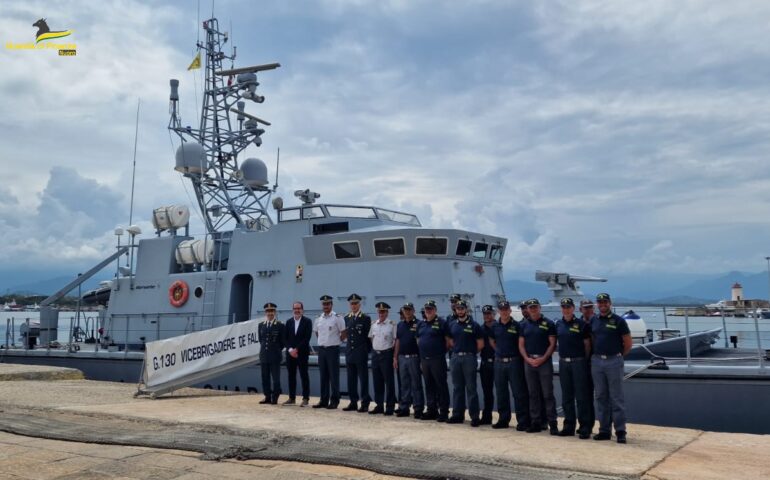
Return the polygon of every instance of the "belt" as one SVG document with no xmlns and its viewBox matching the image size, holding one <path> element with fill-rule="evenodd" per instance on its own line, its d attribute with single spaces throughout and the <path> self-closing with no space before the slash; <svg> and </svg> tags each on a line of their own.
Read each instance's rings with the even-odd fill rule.
<svg viewBox="0 0 770 480">
<path fill-rule="evenodd" d="M 594 356 L 596 356 L 604 360 L 617 357 L 621 357 L 622 355 L 621 353 L 617 353 L 617 354 L 608 355 L 604 355 L 594 354 Z"/>
<path fill-rule="evenodd" d="M 585 357 L 581 357 L 560 357 L 560 360 L 563 360 L 568 363 L 573 362 L 581 361 L 585 360 Z"/>
<path fill-rule="evenodd" d="M 339 348 L 339 345 L 325 346 L 320 346 L 319 344 L 318 348 L 321 349 L 326 349 Z"/>
<path fill-rule="evenodd" d="M 471 355 L 475 356 L 477 354 L 473 352 L 453 352 L 453 355 L 462 356 L 467 356 Z"/>
<path fill-rule="evenodd" d="M 419 357 L 419 354 L 401 354 L 398 356 L 402 357 L 407 358 L 414 358 Z"/>
<path fill-rule="evenodd" d="M 495 359 L 499 362 L 504 363 L 509 363 L 515 360 L 520 357 L 512 356 L 510 357 L 498 357 Z"/>
<path fill-rule="evenodd" d="M 535 354 L 528 354 L 528 357 L 533 359 L 537 359 L 543 357 L 543 355 Z"/>
<path fill-rule="evenodd" d="M 384 353 L 393 351 L 393 348 L 388 348 L 390 349 L 378 350 L 373 350 L 374 352 L 375 353 L 379 355 Z"/>
<path fill-rule="evenodd" d="M 483 358 L 482 361 L 485 362 L 493 363 L 494 362 L 494 358 Z"/>
</svg>

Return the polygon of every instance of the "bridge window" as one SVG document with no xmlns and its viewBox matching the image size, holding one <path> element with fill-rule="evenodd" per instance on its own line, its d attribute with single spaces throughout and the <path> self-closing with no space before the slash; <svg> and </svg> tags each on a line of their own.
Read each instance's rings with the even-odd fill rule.
<svg viewBox="0 0 770 480">
<path fill-rule="evenodd" d="M 338 242 L 333 244 L 334 252 L 336 259 L 346 259 L 361 258 L 360 245 L 358 241 L 350 241 L 348 242 Z"/>
<path fill-rule="evenodd" d="M 373 208 L 367 207 L 339 206 L 327 206 L 327 210 L 330 216 L 335 217 L 362 218 L 376 218 L 375 212 Z"/>
<path fill-rule="evenodd" d="M 416 255 L 446 255 L 447 253 L 448 238 L 421 237 L 417 237 L 416 240 Z"/>
<path fill-rule="evenodd" d="M 376 209 L 379 218 L 405 224 L 417 226 L 421 225 L 418 219 L 415 215 L 389 210 L 381 209 Z"/>
<path fill-rule="evenodd" d="M 484 259 L 487 255 L 487 250 L 488 246 L 486 243 L 478 242 L 475 245 L 473 253 L 473 257 L 475 258 L 479 258 Z"/>
<path fill-rule="evenodd" d="M 472 242 L 469 240 L 460 239 L 457 244 L 456 255 L 459 256 L 467 256 L 470 254 Z"/>
<path fill-rule="evenodd" d="M 302 219 L 308 219 L 324 217 L 324 213 L 320 206 L 315 206 L 313 207 L 306 207 L 302 209 Z"/>
<path fill-rule="evenodd" d="M 398 256 L 405 255 L 405 247 L 403 238 L 392 238 L 390 239 L 378 239 L 374 240 L 374 250 L 376 256 Z"/>
<path fill-rule="evenodd" d="M 300 219 L 300 209 L 296 208 L 292 209 L 282 210 L 279 213 L 279 222 L 298 220 Z"/>
<path fill-rule="evenodd" d="M 490 247 L 490 252 L 489 256 L 490 260 L 498 262 L 502 261 L 503 255 L 503 247 L 500 245 L 494 245 Z"/>
</svg>

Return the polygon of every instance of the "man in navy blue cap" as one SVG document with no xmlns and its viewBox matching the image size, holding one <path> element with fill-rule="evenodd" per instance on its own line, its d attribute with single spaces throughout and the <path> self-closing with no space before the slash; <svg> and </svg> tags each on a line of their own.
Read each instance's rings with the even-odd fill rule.
<svg viewBox="0 0 770 480">
<path fill-rule="evenodd" d="M 587 425 L 590 425 L 592 430 L 596 418 L 594 400 L 594 391 L 593 380 L 591 372 L 591 361 L 592 351 L 590 351 L 587 360 L 588 379 L 589 391 L 589 396 L 592 400 L 589 405 L 589 416 L 587 421 Z M 584 299 L 580 301 L 581 321 L 588 326 L 589 333 L 592 320 L 595 315 L 594 311 L 595 305 L 593 301 L 589 299 Z M 591 432 L 589 429 L 589 435 Z"/>
<path fill-rule="evenodd" d="M 513 319 L 511 306 L 508 301 L 502 301 L 498 303 L 499 320 L 493 326 L 492 344 L 495 350 L 495 360 L 494 369 L 499 419 L 492 427 L 496 429 L 508 428 L 511 418 L 511 408 L 510 399 L 512 394 L 517 420 L 516 431 L 524 431 L 531 427 L 528 392 L 524 370 L 524 363 L 518 349 L 520 330 L 520 324 Z"/>
<path fill-rule="evenodd" d="M 610 295 L 606 293 L 601 293 L 596 296 L 596 301 L 599 311 L 592 319 L 591 326 L 593 353 L 591 360 L 591 371 L 595 390 L 596 404 L 596 412 L 599 422 L 599 433 L 593 436 L 595 440 L 610 440 L 612 423 L 614 423 L 617 442 L 622 444 L 626 443 L 626 420 L 624 398 L 622 386 L 624 371 L 624 357 L 631 350 L 632 342 L 629 327 L 623 318 L 613 313 Z"/>
<path fill-rule="evenodd" d="M 347 337 L 347 333 L 344 318 L 332 310 L 333 300 L 330 295 L 324 295 L 320 297 L 322 312 L 315 320 L 313 328 L 318 340 L 318 360 L 321 384 L 321 401 L 312 408 L 321 408 L 334 409 L 338 407 L 340 398 L 339 387 L 340 345 Z"/>
<path fill-rule="evenodd" d="M 277 307 L 275 303 L 269 302 L 264 304 L 263 308 L 266 315 L 266 320 L 260 323 L 258 327 L 258 337 L 260 344 L 260 361 L 263 391 L 266 397 L 259 403 L 264 404 L 277 404 L 281 392 L 280 373 L 280 369 L 283 346 L 284 332 L 284 328 L 282 323 L 276 319 L 276 311 Z"/>
<path fill-rule="evenodd" d="M 534 298 L 526 301 L 529 318 L 522 322 L 519 343 L 519 350 L 525 362 L 525 374 L 529 391 L 530 413 L 532 420 L 532 424 L 527 432 L 532 433 L 541 432 L 541 395 L 545 406 L 549 429 L 552 435 L 558 435 L 558 430 L 555 399 L 553 389 L 553 366 L 551 357 L 556 347 L 556 335 L 555 326 L 552 321 L 541 314 L 540 302 Z"/>
<path fill-rule="evenodd" d="M 375 408 L 368 413 L 372 414 L 382 414 L 390 416 L 394 414 L 396 399 L 394 377 L 394 364 L 397 360 L 394 353 L 397 323 L 389 318 L 390 305 L 381 301 L 375 305 L 378 317 L 376 321 L 372 323 L 369 335 L 372 347 L 371 361 L 374 390 Z"/>
<path fill-rule="evenodd" d="M 425 320 L 419 322 L 417 332 L 422 374 L 425 380 L 426 396 L 426 411 L 421 420 L 435 420 L 439 422 L 446 422 L 448 418 L 449 402 L 449 395 L 447 377 L 446 355 L 448 347 L 448 333 L 445 321 L 436 314 L 436 301 L 430 300 L 424 304 Z"/>
<path fill-rule="evenodd" d="M 590 327 L 575 316 L 575 304 L 571 298 L 563 298 L 561 302 L 562 318 L 556 322 L 556 327 L 559 361 L 559 379 L 562 392 L 562 406 L 564 413 L 564 421 L 560 436 L 574 436 L 577 425 L 579 421 L 578 431 L 580 439 L 588 439 L 592 428 L 590 410 L 592 399 L 590 395 L 589 380 L 590 375 L 587 358 L 591 348 L 590 343 Z"/>
<path fill-rule="evenodd" d="M 483 320 L 482 331 L 484 344 L 480 354 L 481 364 L 480 362 L 479 373 L 482 388 L 483 398 L 483 407 L 480 421 L 481 425 L 492 425 L 492 414 L 494 406 L 494 367 L 495 351 L 493 347 L 493 339 L 494 337 L 493 328 L 496 322 L 495 315 L 495 308 L 491 305 L 484 305 L 482 308 Z"/>
<path fill-rule="evenodd" d="M 451 352 L 450 366 L 453 384 L 452 407 L 452 415 L 446 423 L 464 423 L 466 400 L 471 420 L 471 426 L 476 428 L 480 425 L 478 396 L 477 389 L 477 354 L 483 347 L 483 334 L 480 326 L 467 312 L 467 304 L 463 299 L 455 305 L 457 319 L 448 326 Z"/>
<path fill-rule="evenodd" d="M 397 336 L 395 346 L 395 355 L 397 359 L 395 366 L 398 370 L 401 388 L 400 395 L 399 409 L 397 413 L 398 417 L 410 416 L 409 407 L 414 406 L 414 418 L 419 420 L 422 416 L 425 402 L 423 392 L 422 378 L 420 367 L 419 350 L 417 340 L 417 330 L 418 322 L 415 317 L 414 306 L 411 302 L 406 302 L 401 309 L 403 319 L 397 326 Z"/>
<path fill-rule="evenodd" d="M 346 365 L 347 371 L 347 386 L 350 402 L 342 411 L 350 411 L 367 412 L 371 398 L 369 392 L 369 377 L 368 360 L 371 349 L 371 343 L 369 336 L 371 325 L 371 318 L 360 309 L 362 299 L 358 294 L 354 293 L 347 298 L 350 306 L 350 312 L 344 317 L 347 333 Z M 360 409 L 358 405 L 359 398 L 361 403 Z M 360 395 L 358 389 L 360 383 Z"/>
</svg>

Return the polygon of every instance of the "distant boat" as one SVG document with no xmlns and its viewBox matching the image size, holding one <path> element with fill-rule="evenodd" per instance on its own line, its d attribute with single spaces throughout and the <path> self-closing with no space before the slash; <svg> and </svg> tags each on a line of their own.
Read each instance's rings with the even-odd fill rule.
<svg viewBox="0 0 770 480">
<path fill-rule="evenodd" d="M 758 308 L 756 311 L 756 315 L 762 318 L 763 319 L 770 319 L 770 308 Z"/>
<path fill-rule="evenodd" d="M 15 299 L 11 299 L 11 303 L 6 303 L 3 307 L 3 311 L 9 312 L 7 311 L 16 312 L 23 311 L 25 307 L 16 303 Z"/>
</svg>

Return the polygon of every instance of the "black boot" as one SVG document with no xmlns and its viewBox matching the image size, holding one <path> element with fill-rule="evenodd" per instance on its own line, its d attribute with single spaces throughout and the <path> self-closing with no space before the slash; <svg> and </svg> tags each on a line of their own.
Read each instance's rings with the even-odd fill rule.
<svg viewBox="0 0 770 480">
<path fill-rule="evenodd" d="M 438 412 L 429 410 L 422 415 L 421 419 L 426 421 L 435 420 L 438 418 Z"/>
<path fill-rule="evenodd" d="M 381 405 L 377 405 L 373 410 L 369 411 L 369 414 L 382 414 L 384 413 L 384 409 Z"/>
<path fill-rule="evenodd" d="M 554 422 L 549 422 L 549 430 L 550 434 L 555 436 L 560 434 L 559 433 L 558 426 L 557 422 L 553 421 Z"/>
<path fill-rule="evenodd" d="M 358 407 L 357 402 L 351 401 L 346 407 L 341 410 L 345 411 L 357 411 Z"/>
<path fill-rule="evenodd" d="M 266 396 L 258 403 L 261 404 L 270 404 L 271 402 L 270 398 L 267 396 Z"/>
</svg>

